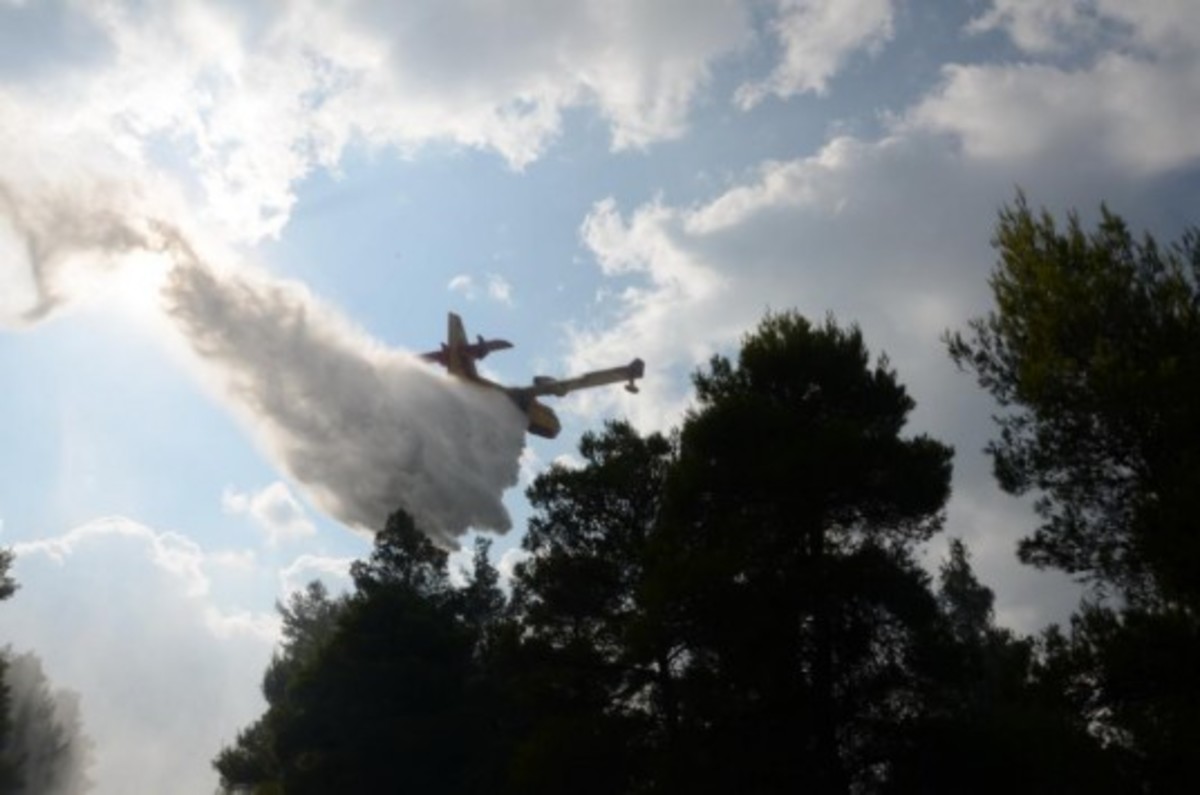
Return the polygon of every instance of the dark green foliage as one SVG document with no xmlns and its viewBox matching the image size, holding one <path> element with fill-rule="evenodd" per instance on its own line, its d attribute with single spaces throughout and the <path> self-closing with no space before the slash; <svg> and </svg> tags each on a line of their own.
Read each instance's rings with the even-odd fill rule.
<svg viewBox="0 0 1200 795">
<path fill-rule="evenodd" d="M 12 551 L 7 549 L 0 549 L 0 602 L 12 596 L 18 586 L 8 572 L 14 559 Z"/>
<path fill-rule="evenodd" d="M 844 792 L 852 785 L 867 787 L 887 764 L 882 749 L 918 699 L 913 651 L 937 613 L 923 576 L 910 558 L 911 547 L 940 529 L 942 507 L 948 495 L 951 450 L 927 437 L 903 438 L 900 434 L 913 403 L 884 361 L 872 366 L 858 329 L 841 330 L 831 320 L 817 326 L 794 314 L 771 315 L 745 340 L 736 364 L 719 357 L 696 380 L 699 407 L 688 416 L 681 435 L 679 462 L 670 479 L 662 583 L 671 623 L 677 625 L 690 651 L 684 678 L 707 743 L 705 780 L 722 782 L 717 790 L 734 791 L 740 778 L 750 791 L 783 791 L 805 786 L 819 791 Z"/>
<path fill-rule="evenodd" d="M 92 741 L 83 733 L 79 697 L 74 692 L 52 688 L 42 668 L 40 659 L 33 653 L 14 653 L 9 649 L 0 650 L 5 666 L 5 682 L 9 688 L 9 731 L 0 750 L 0 764 L 10 772 L 7 788 L 0 791 L 23 795 L 39 795 L 43 793 L 82 793 L 91 788 L 87 773 L 92 757 Z"/>
<path fill-rule="evenodd" d="M 1058 659 L 1055 651 L 993 624 L 993 593 L 975 578 L 965 546 L 957 539 L 951 541 L 949 558 L 941 566 L 938 598 L 946 633 L 941 639 L 929 638 L 924 649 L 931 678 L 923 698 L 924 714 L 908 728 L 885 792 L 955 793 L 964 791 L 964 782 L 970 782 L 969 791 L 992 793 L 1124 792 L 1116 755 L 1105 752 L 1088 730 L 1088 723 L 1047 659 Z"/>
<path fill-rule="evenodd" d="M 997 308 L 970 324 L 970 336 L 948 336 L 950 354 L 960 366 L 969 368 L 1007 411 L 998 418 L 1000 436 L 988 446 L 1000 485 L 1012 493 L 1036 492 L 1043 525 L 1020 546 L 1023 560 L 1081 575 L 1100 586 L 1117 588 L 1125 598 L 1142 603 L 1200 602 L 1200 537 L 1195 528 L 1200 502 L 1200 239 L 1194 230 L 1165 251 L 1150 238 L 1136 242 L 1121 219 L 1104 209 L 1098 229 L 1088 234 L 1074 214 L 1062 230 L 1048 213 L 1034 214 L 1021 196 L 1001 213 L 994 242 L 1001 258 L 991 281 Z"/>
<path fill-rule="evenodd" d="M 536 791 L 653 792 L 784 792 L 803 786 L 830 792 L 867 784 L 887 766 L 887 747 L 917 706 L 920 683 L 915 667 L 917 640 L 938 623 L 935 601 L 908 550 L 937 530 L 948 487 L 950 450 L 928 438 L 902 439 L 899 435 L 912 402 L 884 364 L 871 368 L 859 333 L 784 315 L 769 317 L 745 342 L 737 364 L 718 358 L 696 379 L 701 406 L 689 416 L 676 447 L 663 436 L 640 437 L 622 423 L 583 439 L 581 469 L 555 468 L 537 480 L 528 494 L 535 509 L 525 545 L 534 557 L 520 568 L 515 596 L 537 671 L 526 678 L 539 716 L 523 746 L 526 769 L 556 772 Z"/>
<path fill-rule="evenodd" d="M 64 689 L 53 689 L 42 668 L 40 658 L 31 652 L 14 653 L 11 647 L 0 648 L 0 795 L 32 795 L 44 793 L 83 793 L 91 788 L 88 771 L 92 761 L 92 740 L 84 734 L 78 693 Z M 8 570 L 15 559 L 12 551 L 0 549 L 0 602 L 8 598 L 18 589 Z"/>
<path fill-rule="evenodd" d="M 948 621 L 955 639 L 965 646 L 978 644 L 985 639 L 989 632 L 994 631 L 993 620 L 994 593 L 978 581 L 970 565 L 969 552 L 960 538 L 950 539 L 949 558 L 941 565 L 938 602 Z"/>
<path fill-rule="evenodd" d="M 1130 787 L 1153 792 L 1185 792 L 1198 737 L 1194 716 L 1200 703 L 1200 576 L 1200 537 L 1196 517 L 1200 515 L 1200 237 L 1194 229 L 1165 250 L 1149 237 L 1136 242 L 1121 219 L 1104 209 L 1098 229 L 1088 234 L 1074 214 L 1061 231 L 1047 212 L 1035 215 L 1020 196 L 1014 206 L 1001 212 L 995 242 L 1001 258 L 991 281 L 997 308 L 971 323 L 971 337 L 949 336 L 950 353 L 961 366 L 969 367 L 1004 408 L 999 437 L 989 445 L 1000 485 L 1012 493 L 1035 492 L 1042 525 L 1019 549 L 1023 560 L 1075 573 L 1095 585 L 1096 604 L 1085 604 L 1066 636 L 1054 630 L 1044 637 L 1042 680 L 1049 692 L 1065 700 L 1118 760 Z"/>
<path fill-rule="evenodd" d="M 4 751 L 8 748 L 12 722 L 10 712 L 10 691 L 6 677 L 7 660 L 0 654 L 0 795 L 16 791 L 20 781 L 16 765 L 7 761 Z M 16 585 L 9 572 L 13 559 L 13 553 L 7 549 L 0 549 L 0 601 L 7 599 L 15 592 Z"/>
<path fill-rule="evenodd" d="M 664 477 L 673 457 L 673 446 L 663 435 L 640 436 L 626 423 L 609 423 L 602 434 L 586 434 L 579 447 L 585 463 L 579 469 L 556 466 L 537 478 L 527 493 L 535 510 L 522 546 L 533 556 L 518 567 L 514 592 L 516 610 L 526 636 L 522 651 L 528 673 L 518 679 L 525 714 L 533 717 L 518 748 L 513 772 L 514 792 L 622 792 L 631 790 L 647 747 L 670 732 L 675 712 L 671 665 L 679 651 L 649 612 L 645 595 L 648 548 L 659 515 Z"/>
<path fill-rule="evenodd" d="M 264 793 L 277 791 L 283 775 L 283 761 L 277 753 L 276 737 L 283 725 L 295 718 L 297 707 L 292 698 L 292 686 L 307 670 L 319 664 L 320 656 L 337 631 L 338 621 L 346 606 L 346 601 L 330 599 L 324 586 L 314 581 L 303 591 L 293 594 L 287 605 L 276 605 L 282 619 L 283 642 L 281 650 L 275 654 L 264 675 L 262 689 L 269 708 L 264 716 L 239 734 L 234 745 L 223 750 L 214 763 L 221 775 L 222 781 L 229 788 Z"/>
<path fill-rule="evenodd" d="M 270 708 L 261 720 L 240 735 L 236 744 L 221 753 L 215 763 L 226 789 L 286 793 L 369 792 L 471 792 L 473 767 L 465 763 L 474 739 L 492 729 L 478 714 L 474 670 L 480 628 L 489 621 L 479 606 L 496 604 L 494 571 L 482 571 L 462 596 L 449 585 L 445 552 L 435 547 L 404 513 L 396 513 L 378 535 L 372 557 L 351 567 L 356 591 L 349 599 L 333 602 L 315 584 L 281 610 L 285 624 L 285 645 L 263 679 Z"/>
<path fill-rule="evenodd" d="M 1195 749 L 1200 746 L 1200 729 L 1195 718 L 1200 712 L 1200 685 L 1195 674 L 1200 668 L 1200 630 L 1194 616 L 1180 610 L 1148 611 L 1134 608 L 1119 611 L 1088 603 L 1073 620 L 1068 636 L 1055 631 L 1047 635 L 1048 663 L 1055 678 L 1056 691 L 1070 695 L 1080 716 L 1094 724 L 1120 762 L 1126 779 L 1144 791 L 1159 793 L 1191 792 L 1195 787 Z"/>
<path fill-rule="evenodd" d="M 913 402 L 884 359 L 873 365 L 858 329 L 811 323 L 793 314 L 769 315 L 745 341 L 736 361 L 718 357 L 695 378 L 698 401 L 676 436 L 643 435 L 620 421 L 583 436 L 580 467 L 551 466 L 528 489 L 532 512 L 509 604 L 482 540 L 465 587 L 451 587 L 445 557 L 402 513 L 391 517 L 369 560 L 354 565 L 355 593 L 335 601 L 315 585 L 282 608 L 286 640 L 263 680 L 270 709 L 215 761 L 226 787 L 267 794 L 345 791 L 481 793 L 877 793 L 1182 791 L 1194 747 L 1200 638 L 1180 573 L 1153 551 L 1159 538 L 1179 539 L 1184 498 L 1145 479 L 1151 470 L 1178 486 L 1146 440 L 1188 413 L 1151 399 L 1147 417 L 1122 405 L 1116 369 L 1116 340 L 1074 371 L 1071 388 L 1055 380 L 1080 361 L 1047 343 L 1075 333 L 1080 319 L 1054 330 L 1052 313 L 1009 327 L 1001 314 L 975 323 L 975 342 L 950 341 L 957 358 L 974 366 L 1012 410 L 993 449 L 1001 475 L 1012 490 L 1042 489 L 1045 524 L 1023 553 L 1109 583 L 1134 600 L 1130 609 L 1087 608 L 1066 635 L 1052 628 L 1035 641 L 994 625 L 993 593 L 976 579 L 965 544 L 953 540 L 935 590 L 915 554 L 941 527 L 949 486 L 951 449 L 927 436 L 902 434 Z M 1001 220 L 1055 248 L 1022 204 Z M 1033 270 L 1050 281 L 1012 298 L 1013 312 L 1068 278 Z M 1131 450 L 1153 463 L 1097 474 Z M 1018 341 L 1044 359 L 1025 363 L 1003 335 Z M 1181 352 L 1172 366 L 1146 363 L 1146 373 L 1190 367 Z M 1019 363 L 1025 381 L 1005 380 L 1004 362 Z M 1113 439 L 1070 442 L 1084 430 Z M 1167 300 L 1147 286 L 1148 304 Z M 1086 240 L 1063 245 L 1090 252 Z M 1106 235 L 1121 240 L 1114 218 Z M 1021 251 L 1020 235 L 1003 244 Z"/>
</svg>

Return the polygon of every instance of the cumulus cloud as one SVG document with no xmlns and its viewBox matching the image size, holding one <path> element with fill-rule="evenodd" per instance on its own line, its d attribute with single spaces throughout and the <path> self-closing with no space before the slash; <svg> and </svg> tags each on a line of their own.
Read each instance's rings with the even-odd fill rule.
<svg viewBox="0 0 1200 795">
<path fill-rule="evenodd" d="M 284 540 L 314 535 L 317 529 L 308 518 L 304 508 L 285 483 L 277 480 L 255 493 L 243 493 L 228 487 L 222 495 L 222 505 L 227 513 L 248 515 L 267 535 L 270 544 L 275 545 Z"/>
<path fill-rule="evenodd" d="M 295 204 L 294 185 L 317 168 L 334 168 L 351 141 L 410 153 L 433 141 L 494 151 L 517 169 L 538 159 L 559 134 L 566 109 L 591 108 L 609 124 L 613 149 L 639 148 L 681 135 L 714 62 L 744 46 L 751 38 L 749 13 L 739 0 L 687 0 L 545 3 L 533 0 L 481 5 L 470 0 L 443 0 L 400 4 L 363 0 L 334 4 L 297 0 L 291 3 L 239 6 L 218 3 L 144 4 L 130 2 L 57 4 L 37 12 L 41 29 L 87 29 L 90 57 L 75 59 L 33 51 L 23 61 L 25 84 L 5 83 L 5 63 L 0 59 L 0 131 L 44 130 L 74 146 L 85 138 L 140 172 L 184 166 L 186 186 L 206 223 L 219 225 L 239 240 L 278 235 Z M 6 9 L 0 28 L 18 30 L 36 12 L 31 6 Z M 53 68 L 40 70 L 27 65 L 47 56 Z"/>
<path fill-rule="evenodd" d="M 1003 30 L 1029 58 L 1019 63 L 950 64 L 943 68 L 942 84 L 908 112 L 907 123 L 914 127 L 946 133 L 958 141 L 970 156 L 1008 163 L 1051 157 L 1072 161 L 1077 167 L 1091 162 L 1120 165 L 1136 178 L 1163 173 L 1200 161 L 1200 141 L 1194 132 L 1200 124 L 1200 16 L 1186 0 L 1166 0 L 1154 3 L 1127 3 L 1116 0 L 1058 0 L 1048 3 L 1029 0 L 999 0 L 967 26 L 969 31 Z M 1071 53 L 1070 65 L 1043 56 Z"/>
<path fill-rule="evenodd" d="M 350 583 L 349 570 L 355 558 L 343 557 L 334 557 L 310 554 L 302 554 L 279 572 L 280 589 L 285 600 L 292 594 L 301 590 L 313 580 L 319 580 L 325 584 L 329 592 L 334 593 L 346 590 Z"/>
<path fill-rule="evenodd" d="M 450 279 L 447 285 L 447 289 L 451 292 L 457 292 L 469 299 L 475 298 L 475 287 L 473 278 L 467 274 L 458 274 Z"/>
<path fill-rule="evenodd" d="M 515 575 L 515 569 L 518 564 L 530 557 L 529 553 L 518 547 L 512 547 L 504 552 L 501 556 L 496 566 L 498 572 L 505 583 L 511 584 Z"/>
<path fill-rule="evenodd" d="M 1099 32 L 1095 19 L 1089 15 L 1089 8 L 1078 0 L 995 0 L 990 8 L 970 21 L 967 27 L 968 32 L 977 34 L 997 30 L 1005 31 L 1016 45 L 1028 52 L 1047 53 L 1064 51 L 1072 44 L 1091 37 Z"/>
<path fill-rule="evenodd" d="M 782 51 L 779 62 L 768 77 L 763 80 L 745 83 L 736 91 L 735 100 L 740 107 L 749 110 L 770 95 L 786 98 L 806 92 L 824 94 L 828 89 L 829 82 L 851 56 L 861 51 L 876 51 L 893 36 L 893 3 L 889 0 L 776 0 L 777 16 L 770 25 Z"/>
<path fill-rule="evenodd" d="M 1122 53 L 1103 54 L 1089 68 L 1073 69 L 1038 63 L 1003 65 L 955 65 L 944 67 L 942 87 L 914 107 L 907 116 L 908 125 L 952 135 L 972 157 L 1010 163 L 1047 155 L 1074 160 L 1088 159 L 1120 165 L 1135 175 L 1150 175 L 1185 166 L 1200 158 L 1200 139 L 1193 133 L 1200 123 L 1200 58 L 1171 66 Z"/>
<path fill-rule="evenodd" d="M 972 33 L 999 31 L 1004 33 L 1020 48 L 1030 54 L 1058 53 L 1094 45 L 1137 47 L 1153 49 L 1164 55 L 1177 55 L 1193 48 L 1200 39 L 1200 21 L 1190 0 L 1158 0 L 1146 3 L 1130 3 L 1123 0 L 994 0 L 989 8 L 969 22 L 967 30 Z"/>
<path fill-rule="evenodd" d="M 588 407 L 616 401 L 642 425 L 658 428 L 680 416 L 686 395 L 681 379 L 666 377 L 673 369 L 688 371 L 705 363 L 714 352 L 730 349 L 767 309 L 796 307 L 813 318 L 832 310 L 845 319 L 863 318 L 887 344 L 893 358 L 909 349 L 917 356 L 935 342 L 944 321 L 957 315 L 973 289 L 963 264 L 972 263 L 981 282 L 986 275 L 988 230 L 996 199 L 986 171 L 973 172 L 981 182 L 971 193 L 960 191 L 952 208 L 937 199 L 943 190 L 957 189 L 955 173 L 963 166 L 962 160 L 931 139 L 890 138 L 875 142 L 837 137 L 811 157 L 762 164 L 754 175 L 703 203 L 675 208 L 655 201 L 622 213 L 611 199 L 596 203 L 580 230 L 603 273 L 624 285 L 606 303 L 612 318 L 605 326 L 575 330 L 571 365 L 588 367 L 606 356 L 641 355 L 660 376 L 646 379 L 642 394 L 635 398 L 596 391 L 573 405 Z"/>
<path fill-rule="evenodd" d="M 87 523 L 56 536 L 17 544 L 15 573 L 23 587 L 14 603 L 5 605 L 5 637 L 17 648 L 37 649 L 50 682 L 79 693 L 84 728 L 95 741 L 93 765 L 88 771 L 99 795 L 135 792 L 212 792 L 217 781 L 208 759 L 264 708 L 257 685 L 279 635 L 278 617 L 231 601 L 210 583 L 231 575 L 237 583 L 246 573 L 229 572 L 211 559 L 216 555 L 178 532 L 159 530 L 121 516 Z"/>
<path fill-rule="evenodd" d="M 209 592 L 210 582 L 204 570 L 205 555 L 198 545 L 188 537 L 172 531 L 159 531 L 122 517 L 109 517 L 92 521 L 74 528 L 62 535 L 14 544 L 13 550 L 18 556 L 41 555 L 61 566 L 82 546 L 101 538 L 120 537 L 138 540 L 144 544 L 150 561 L 181 584 L 184 593 L 189 596 L 202 596 Z"/>
<path fill-rule="evenodd" d="M 498 274 L 488 274 L 487 283 L 487 290 L 489 298 L 498 303 L 510 306 L 513 304 L 512 291 L 511 284 L 502 276 Z"/>
<path fill-rule="evenodd" d="M 488 299 L 494 302 L 508 306 L 513 306 L 512 286 L 502 275 L 494 273 L 485 274 L 483 290 Z M 469 301 L 473 301 L 480 296 L 480 290 L 475 278 L 468 274 L 458 274 L 450 279 L 447 285 L 447 290 L 460 294 Z"/>
</svg>

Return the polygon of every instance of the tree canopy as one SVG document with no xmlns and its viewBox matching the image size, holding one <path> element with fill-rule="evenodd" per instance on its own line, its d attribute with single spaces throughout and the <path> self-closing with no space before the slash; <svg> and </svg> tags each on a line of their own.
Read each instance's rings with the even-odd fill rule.
<svg viewBox="0 0 1200 795">
<path fill-rule="evenodd" d="M 281 607 L 285 642 L 263 680 L 269 710 L 214 762 L 231 791 L 304 793 L 333 790 L 519 793 L 958 792 L 965 788 L 1056 792 L 1081 783 L 1100 792 L 1116 781 L 1113 758 L 1089 732 L 1088 713 L 1065 693 L 1079 667 L 1065 664 L 1073 643 L 1059 634 L 1039 643 L 994 625 L 992 592 L 976 579 L 964 544 L 952 541 L 937 588 L 918 562 L 919 548 L 940 530 L 949 489 L 951 449 L 926 435 L 903 432 L 914 403 L 884 358 L 872 363 L 859 329 L 785 314 L 769 315 L 745 340 L 736 359 L 717 357 L 695 377 L 698 399 L 677 433 L 643 435 L 622 421 L 583 435 L 578 465 L 555 464 L 534 479 L 527 493 L 533 510 L 508 598 L 481 542 L 466 586 L 451 585 L 444 553 L 399 512 L 378 535 L 371 558 L 353 566 L 354 592 L 333 600 L 316 584 Z"/>
<path fill-rule="evenodd" d="M 1190 760 L 1200 740 L 1195 717 L 1200 706 L 1200 684 L 1194 674 L 1200 661 L 1200 448 L 1200 233 L 1193 229 L 1165 248 L 1149 236 L 1136 241 L 1123 220 L 1102 206 L 1098 226 L 1088 233 L 1075 213 L 1061 229 L 1049 212 L 1034 213 L 1022 197 L 1001 212 L 994 243 L 1000 257 L 991 281 L 996 308 L 971 322 L 969 333 L 948 335 L 950 353 L 1000 403 L 999 436 L 989 444 L 999 485 L 1014 494 L 1033 493 L 1042 525 L 1019 546 L 1024 561 L 1073 573 L 1093 585 L 1092 597 L 1072 620 L 1069 635 L 1052 628 L 1045 637 L 1046 665 L 1060 695 L 1071 701 L 1094 735 L 1121 757 L 1127 780 L 1151 792 L 1188 791 L 1194 777 Z"/>
<path fill-rule="evenodd" d="M 994 243 L 1000 258 L 991 280 L 996 308 L 971 322 L 969 333 L 948 336 L 950 354 L 960 366 L 971 370 L 1005 410 L 998 418 L 999 436 L 989 446 L 1000 486 L 1016 494 L 1034 492 L 1043 524 L 1020 547 L 1022 560 L 1078 574 L 1137 603 L 1200 603 L 1200 536 L 1194 528 L 1200 510 L 1200 236 L 1192 230 L 1171 246 L 1161 247 L 1150 236 L 1136 241 L 1123 220 L 1102 207 L 1100 224 L 1089 233 L 1074 213 L 1062 229 L 1048 212 L 1035 213 L 1022 196 L 1001 212 Z"/>
</svg>

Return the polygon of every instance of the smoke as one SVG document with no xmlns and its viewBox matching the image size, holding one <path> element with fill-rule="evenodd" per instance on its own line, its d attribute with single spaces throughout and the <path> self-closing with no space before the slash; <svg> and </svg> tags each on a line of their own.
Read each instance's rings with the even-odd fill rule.
<svg viewBox="0 0 1200 795">
<path fill-rule="evenodd" d="M 32 653 L 12 654 L 10 648 L 1 653 L 3 682 L 9 689 L 9 733 L 0 752 L 0 760 L 14 767 L 21 783 L 13 792 L 19 795 L 76 795 L 92 788 L 87 773 L 92 761 L 92 742 L 83 731 L 78 693 L 63 689 L 52 691 L 38 657 Z"/>
<path fill-rule="evenodd" d="M 246 422 L 273 463 L 302 485 L 319 508 L 350 526 L 377 531 L 392 511 L 403 507 L 441 546 L 456 548 L 456 539 L 470 527 L 506 532 L 512 524 L 500 496 L 518 481 L 518 460 L 524 441 L 524 417 L 503 393 L 452 380 L 405 352 L 386 348 L 349 324 L 300 285 L 248 270 L 219 270 L 201 258 L 177 226 L 150 218 L 136 191 L 108 184 L 65 191 L 17 189 L 0 181 L 0 285 L 10 297 L 0 305 L 0 320 L 16 326 L 33 324 L 105 281 L 106 274 L 136 254 L 164 254 L 170 271 L 162 291 L 162 307 L 236 413 Z"/>
</svg>

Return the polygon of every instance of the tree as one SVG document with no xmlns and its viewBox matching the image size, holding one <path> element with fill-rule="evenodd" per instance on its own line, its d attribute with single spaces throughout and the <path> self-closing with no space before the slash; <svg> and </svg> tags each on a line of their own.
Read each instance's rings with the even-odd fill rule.
<svg viewBox="0 0 1200 795">
<path fill-rule="evenodd" d="M 1000 258 L 990 282 L 997 307 L 985 316 L 971 321 L 969 335 L 948 335 L 949 352 L 959 366 L 970 370 L 1006 411 L 997 420 L 1000 436 L 988 445 L 1000 486 L 1013 494 L 1035 493 L 1042 526 L 1019 546 L 1022 560 L 1036 565 L 1058 567 L 1102 587 L 1115 588 L 1127 601 L 1149 605 L 1189 604 L 1200 608 L 1200 536 L 1195 527 L 1200 504 L 1200 237 L 1194 229 L 1165 250 L 1150 237 L 1135 242 L 1124 221 L 1104 208 L 1098 228 L 1089 234 L 1074 213 L 1061 231 L 1050 213 L 1035 214 L 1020 194 L 1013 206 L 1002 209 L 993 242 Z"/>
<path fill-rule="evenodd" d="M 1200 665 L 1200 624 L 1187 611 L 1175 610 L 1116 609 L 1093 603 L 1085 603 L 1065 635 L 1056 629 L 1047 634 L 1047 667 L 1057 691 L 1066 694 L 1083 720 L 1087 721 L 1119 764 L 1125 789 L 1154 793 L 1186 793 L 1194 789 L 1194 755 L 1200 741 L 1200 730 L 1195 717 L 1200 709 L 1200 692 L 1195 673 Z"/>
<path fill-rule="evenodd" d="M 11 695 L 6 676 L 7 660 L 0 654 L 0 793 L 5 794 L 15 792 L 20 782 L 17 765 L 8 761 L 3 751 L 9 747 L 12 722 L 10 712 Z M 14 556 L 10 549 L 0 549 L 0 602 L 8 598 L 16 591 L 16 584 L 9 573 Z"/>
<path fill-rule="evenodd" d="M 435 791 L 451 793 L 487 792 L 487 777 L 481 770 L 496 757 L 486 745 L 496 722 L 490 711 L 482 636 L 504 604 L 496 602 L 495 570 L 481 565 L 464 591 L 453 589 L 447 571 L 447 552 L 436 547 L 405 513 L 396 512 L 377 535 L 370 559 L 353 564 L 354 594 L 334 602 L 315 584 L 280 610 L 284 619 L 284 646 L 263 677 L 269 711 L 214 760 L 226 791 L 298 793 Z"/>
<path fill-rule="evenodd" d="M 1131 787 L 1154 792 L 1187 791 L 1197 737 L 1194 716 L 1200 705 L 1200 685 L 1193 674 L 1200 659 L 1200 543 L 1196 517 L 1200 514 L 1200 234 L 1194 229 L 1164 250 L 1150 236 L 1136 242 L 1123 221 L 1102 206 L 1099 226 L 1089 234 L 1074 213 L 1061 231 L 1049 212 L 1034 213 L 1020 194 L 1014 205 L 1001 211 L 994 242 L 1000 258 L 991 280 L 996 308 L 971 322 L 969 335 L 947 335 L 950 354 L 960 366 L 970 370 L 1006 411 L 998 418 L 999 436 L 988 445 L 1000 486 L 1013 494 L 1036 493 L 1041 526 L 1019 546 L 1023 561 L 1073 573 L 1094 586 L 1092 597 L 1073 620 L 1069 636 L 1053 630 L 1044 638 L 1044 678 L 1077 705 L 1079 716 L 1124 762 Z"/>
<path fill-rule="evenodd" d="M 283 762 L 277 751 L 277 736 L 287 722 L 294 717 L 295 707 L 290 688 L 306 669 L 318 664 L 319 656 L 335 635 L 340 617 L 346 608 L 346 599 L 332 599 L 320 581 L 314 581 L 303 590 L 292 595 L 287 604 L 278 603 L 276 607 L 282 619 L 282 645 L 273 656 L 263 677 L 262 691 L 268 706 L 268 712 L 252 725 L 240 732 L 234 744 L 222 750 L 214 761 L 224 787 L 231 791 L 271 792 L 282 786 Z"/>
<path fill-rule="evenodd" d="M 680 439 L 679 461 L 669 477 L 666 519 L 660 544 L 669 549 L 656 576 L 673 625 L 678 626 L 688 648 L 682 684 L 708 748 L 693 761 L 707 791 L 845 791 L 870 784 L 886 766 L 887 747 L 918 699 L 913 653 L 921 634 L 937 617 L 925 576 L 911 559 L 911 547 L 938 532 L 949 487 L 951 449 L 925 436 L 900 436 L 913 402 L 884 359 L 873 367 L 858 329 L 841 330 L 831 319 L 817 326 L 794 314 L 769 315 L 744 342 L 736 363 L 719 356 L 695 379 L 699 405 L 686 418 Z"/>
<path fill-rule="evenodd" d="M 12 551 L 8 549 L 0 549 L 0 601 L 7 599 L 15 593 L 17 586 L 9 571 L 14 559 Z"/>
<path fill-rule="evenodd" d="M 627 423 L 611 422 L 599 433 L 585 433 L 579 447 L 583 462 L 579 467 L 556 465 L 536 479 L 527 492 L 533 511 L 522 546 L 531 556 L 516 568 L 514 605 L 524 636 L 520 651 L 524 673 L 517 678 L 525 721 L 513 768 L 514 791 L 598 793 L 631 791 L 634 781 L 643 779 L 638 764 L 648 748 L 661 744 L 676 720 L 671 672 L 673 649 L 668 638 L 654 626 L 644 592 L 650 545 L 659 513 L 665 476 L 674 454 L 672 442 L 658 433 L 642 437 Z"/>
<path fill-rule="evenodd" d="M 958 539 L 950 540 L 949 555 L 940 568 L 937 598 L 946 633 L 941 637 L 927 638 L 922 653 L 928 660 L 925 670 L 932 676 L 923 695 L 923 715 L 909 727 L 884 792 L 958 793 L 966 790 L 983 793 L 1084 791 L 1096 793 L 1128 791 L 1113 754 L 1106 753 L 1088 731 L 1089 722 L 1058 676 L 1058 658 L 1053 631 L 1042 644 L 994 624 L 994 593 L 976 579 L 966 546 Z"/>
<path fill-rule="evenodd" d="M 3 762 L 17 773 L 17 779 L 10 783 L 11 789 L 1 790 L 19 795 L 77 795 L 92 788 L 87 772 L 92 760 L 92 742 L 83 731 L 79 694 L 64 689 L 52 690 L 38 657 L 31 653 L 14 654 L 10 648 L 2 651 L 6 662 L 5 681 L 10 693 L 10 718 L 9 734 L 0 752 Z"/>
</svg>

